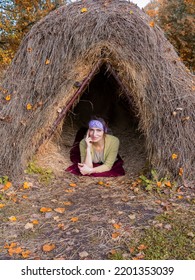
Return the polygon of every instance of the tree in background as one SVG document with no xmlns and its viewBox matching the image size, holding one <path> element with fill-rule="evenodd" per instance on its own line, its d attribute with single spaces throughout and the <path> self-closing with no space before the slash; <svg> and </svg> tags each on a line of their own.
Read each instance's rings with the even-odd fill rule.
<svg viewBox="0 0 195 280">
<path fill-rule="evenodd" d="M 11 61 L 23 37 L 35 23 L 45 16 L 51 11 L 55 9 L 67 1 L 61 0 L 0 0 L 0 60 L 0 64 L 1 68 L 7 66 Z"/>
<path fill-rule="evenodd" d="M 173 45 L 178 53 L 180 57 L 188 68 L 193 72 L 195 71 L 195 0 L 155 0 L 146 6 L 145 10 L 163 30 L 165 34 L 168 39 Z"/>
</svg>

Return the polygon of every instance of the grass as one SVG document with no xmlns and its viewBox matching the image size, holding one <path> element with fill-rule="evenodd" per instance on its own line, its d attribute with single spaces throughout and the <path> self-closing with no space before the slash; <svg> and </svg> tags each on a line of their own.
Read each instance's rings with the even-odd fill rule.
<svg viewBox="0 0 195 280">
<path fill-rule="evenodd" d="M 30 174 L 37 174 L 39 177 L 39 182 L 47 184 L 51 182 L 51 181 L 54 177 L 53 171 L 50 169 L 46 169 L 39 166 L 37 164 L 35 161 L 33 161 L 29 163 L 27 169 L 26 168 L 25 173 Z"/>
<path fill-rule="evenodd" d="M 168 260 L 172 259 L 177 260 L 195 260 L 195 218 L 193 218 L 194 212 L 192 211 L 186 211 L 186 213 L 179 213 L 165 214 L 158 216 L 154 224 L 150 228 L 145 229 L 143 234 L 137 243 L 131 244 L 131 248 L 133 246 L 137 248 L 139 244 L 144 244 L 146 248 L 143 252 L 144 254 L 144 259 L 151 260 Z M 138 249 L 134 254 L 138 254 Z"/>
</svg>

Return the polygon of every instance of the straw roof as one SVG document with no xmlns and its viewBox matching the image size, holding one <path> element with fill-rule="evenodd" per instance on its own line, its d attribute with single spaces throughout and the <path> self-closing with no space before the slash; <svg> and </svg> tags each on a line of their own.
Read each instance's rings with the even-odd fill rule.
<svg viewBox="0 0 195 280">
<path fill-rule="evenodd" d="M 184 178 L 191 178 L 195 170 L 194 152 L 195 148 L 194 134 L 195 128 L 195 116 L 194 112 L 195 104 L 195 80 L 178 57 L 172 45 L 168 42 L 160 28 L 152 22 L 148 16 L 134 4 L 126 1 L 89 1 L 71 3 L 57 9 L 35 24 L 23 40 L 19 49 L 11 65 L 6 74 L 0 93 L 0 129 L 1 135 L 0 156 L 0 170 L 3 175 L 18 176 L 39 147 L 57 126 L 56 121 L 61 113 L 71 103 L 73 108 L 79 100 L 80 96 L 75 100 L 71 101 L 78 89 L 78 85 L 87 84 L 86 79 L 92 73 L 96 73 L 103 64 L 112 68 L 123 86 L 123 94 L 133 106 L 139 119 L 139 129 L 145 137 L 147 154 L 150 162 L 163 176 L 168 172 L 174 177 L 178 176 L 179 170 Z M 175 159 L 171 158 L 173 154 L 177 155 Z"/>
</svg>

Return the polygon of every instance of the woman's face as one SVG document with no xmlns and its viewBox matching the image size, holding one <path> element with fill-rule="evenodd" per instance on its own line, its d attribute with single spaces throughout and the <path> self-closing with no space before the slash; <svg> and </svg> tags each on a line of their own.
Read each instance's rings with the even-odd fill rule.
<svg viewBox="0 0 195 280">
<path fill-rule="evenodd" d="M 92 142 L 96 142 L 100 141 L 103 137 L 104 133 L 104 131 L 98 128 L 89 128 L 89 137 L 91 137 Z"/>
</svg>

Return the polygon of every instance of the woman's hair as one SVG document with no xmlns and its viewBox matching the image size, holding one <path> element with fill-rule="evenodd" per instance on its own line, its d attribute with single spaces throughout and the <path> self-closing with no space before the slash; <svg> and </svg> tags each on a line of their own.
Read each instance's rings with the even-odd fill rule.
<svg viewBox="0 0 195 280">
<path fill-rule="evenodd" d="M 90 121 L 95 120 L 101 122 L 101 124 L 102 124 L 104 129 L 103 129 L 105 134 L 106 132 L 107 134 L 108 128 L 108 127 L 104 119 L 99 117 L 93 116 L 92 117 Z"/>
</svg>

